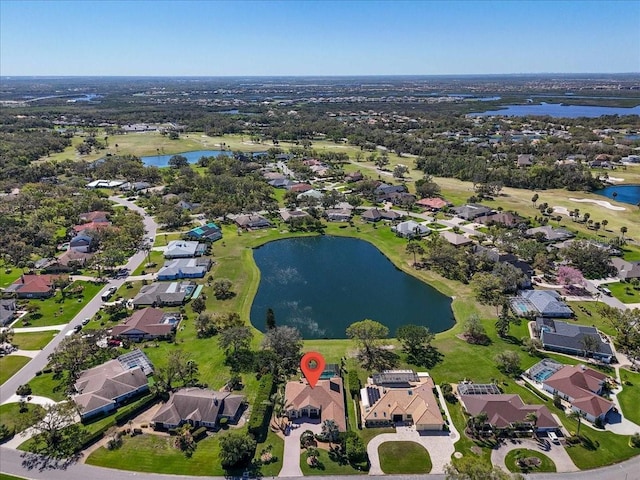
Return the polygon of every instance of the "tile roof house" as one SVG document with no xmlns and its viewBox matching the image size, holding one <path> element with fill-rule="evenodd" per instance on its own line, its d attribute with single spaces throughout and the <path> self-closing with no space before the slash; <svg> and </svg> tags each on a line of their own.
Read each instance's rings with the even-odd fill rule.
<svg viewBox="0 0 640 480">
<path fill-rule="evenodd" d="M 22 275 L 17 279 L 8 287 L 3 291 L 6 293 L 15 294 L 17 298 L 45 298 L 50 297 L 54 294 L 55 290 L 53 283 L 57 279 L 67 277 L 60 275 L 42 274 L 44 275 Z"/>
<path fill-rule="evenodd" d="M 419 199 L 415 204 L 419 206 L 431 211 L 437 211 L 447 206 L 448 202 L 440 198 L 436 197 L 426 198 Z"/>
<path fill-rule="evenodd" d="M 519 154 L 517 158 L 516 163 L 518 167 L 528 167 L 533 165 L 533 155 L 529 154 Z"/>
<path fill-rule="evenodd" d="M 458 234 L 452 231 L 443 231 L 439 233 L 445 240 L 454 246 L 458 247 L 472 244 L 473 242 L 472 240 L 464 236 L 465 235 Z"/>
<path fill-rule="evenodd" d="M 608 412 L 614 408 L 614 403 L 599 396 L 607 379 L 606 375 L 597 371 L 587 368 L 583 364 L 573 366 L 565 366 L 543 381 L 543 389 L 549 393 L 558 395 L 572 404 L 572 410 L 576 411 L 585 416 L 590 422 L 594 422 L 598 418 L 604 420 Z"/>
<path fill-rule="evenodd" d="M 415 425 L 417 431 L 436 430 L 442 430 L 445 423 L 433 392 L 434 383 L 430 376 L 419 376 L 413 372 L 407 373 L 399 372 L 398 381 L 385 381 L 387 377 L 392 376 L 394 371 L 385 372 L 385 377 L 371 378 L 368 383 L 361 391 L 361 408 L 363 424 L 367 427 L 376 427 L 392 425 L 399 423 L 409 423 Z"/>
<path fill-rule="evenodd" d="M 603 341 L 598 331 L 595 327 L 589 326 L 570 324 L 563 321 L 540 317 L 536 319 L 536 329 L 539 333 L 540 339 L 545 349 L 572 355 L 583 356 L 586 352 L 587 356 L 597 359 L 606 363 L 610 363 L 614 355 L 610 344 Z M 594 342 L 594 349 L 586 351 L 585 342 L 585 337 L 592 337 Z"/>
<path fill-rule="evenodd" d="M 256 214 L 247 214 L 243 215 L 240 215 L 234 219 L 238 227 L 250 230 L 266 228 L 270 227 L 271 223 L 267 219 L 260 215 Z"/>
<path fill-rule="evenodd" d="M 227 418 L 230 423 L 236 423 L 246 404 L 244 396 L 231 393 L 200 388 L 184 388 L 172 393 L 166 404 L 163 404 L 152 419 L 155 428 L 176 428 L 186 423 L 196 427 L 217 428 L 220 418 Z"/>
<path fill-rule="evenodd" d="M 573 311 L 561 300 L 561 296 L 555 291 L 551 290 L 525 290 L 520 292 L 516 299 L 523 299 L 524 302 L 534 307 L 534 312 L 543 317 L 558 318 L 569 318 L 573 316 Z M 525 313 L 516 311 L 516 313 Z"/>
<path fill-rule="evenodd" d="M 635 278 L 640 278 L 640 261 L 635 261 L 633 262 L 627 261 L 621 258 L 612 258 L 611 262 L 616 269 L 618 278 L 622 280 L 627 280 Z"/>
<path fill-rule="evenodd" d="M 203 257 L 201 258 L 179 258 L 167 260 L 157 273 L 157 280 L 163 281 L 170 280 L 175 280 L 189 278 L 203 278 L 211 267 L 211 259 L 207 257 Z"/>
<path fill-rule="evenodd" d="M 284 222 L 288 222 L 292 219 L 297 218 L 305 218 L 310 216 L 307 212 L 300 210 L 282 210 L 281 209 L 280 214 L 281 217 Z"/>
<path fill-rule="evenodd" d="M 74 226 L 73 231 L 77 233 L 84 232 L 89 230 L 93 230 L 95 231 L 111 227 L 111 222 L 99 222 L 93 221 L 90 222 Z"/>
<path fill-rule="evenodd" d="M 144 308 L 133 313 L 124 323 L 114 326 L 112 330 L 112 336 L 117 337 L 125 338 L 136 341 L 147 339 L 165 338 L 171 335 L 175 331 L 180 320 L 180 315 L 176 313 L 168 313 L 155 308 Z"/>
<path fill-rule="evenodd" d="M 340 209 L 329 209 L 325 210 L 325 215 L 328 221 L 348 222 L 352 216 L 352 209 L 344 209 L 338 208 Z"/>
<path fill-rule="evenodd" d="M 11 323 L 15 317 L 17 309 L 16 301 L 12 299 L 2 299 L 0 302 L 0 327 L 3 327 Z"/>
<path fill-rule="evenodd" d="M 199 241 L 203 241 L 214 242 L 222 238 L 222 231 L 218 225 L 213 222 L 210 222 L 206 224 L 192 229 L 185 235 L 189 238 Z"/>
<path fill-rule="evenodd" d="M 195 241 L 173 240 L 166 246 L 164 253 L 164 257 L 168 259 L 181 258 L 190 258 L 203 255 L 206 249 L 206 245 Z"/>
<path fill-rule="evenodd" d="M 495 429 L 501 430 L 526 424 L 531 428 L 533 422 L 527 419 L 528 414 L 534 414 L 538 417 L 535 423 L 537 431 L 546 431 L 555 430 L 559 428 L 558 422 L 556 421 L 547 407 L 543 405 L 528 405 L 523 402 L 519 395 L 515 394 L 481 394 L 477 395 L 460 395 L 460 400 L 468 414 L 475 416 L 483 412 L 488 416 L 487 423 Z"/>
<path fill-rule="evenodd" d="M 406 238 L 416 238 L 425 236 L 431 233 L 431 229 L 412 220 L 402 222 L 396 225 L 391 227 L 391 230 L 395 232 L 399 236 Z"/>
<path fill-rule="evenodd" d="M 163 282 L 155 282 L 151 284 L 143 286 L 138 294 L 132 301 L 134 307 L 151 306 L 157 307 L 160 306 L 178 306 L 183 304 L 190 296 L 195 288 L 193 282 L 173 282 L 169 283 Z"/>
<path fill-rule="evenodd" d="M 330 419 L 335 421 L 340 431 L 346 431 L 346 425 L 344 395 L 342 379 L 339 377 L 333 377 L 335 378 L 319 380 L 313 389 L 305 380 L 297 381 L 291 381 L 286 384 L 285 391 L 285 403 L 287 406 L 287 414 L 290 419 L 302 418 L 306 417 L 313 418 L 318 418 L 322 421 Z"/>
<path fill-rule="evenodd" d="M 79 409 L 81 418 L 85 419 L 95 415 L 112 411 L 130 399 L 148 390 L 148 380 L 141 366 L 123 365 L 119 360 L 115 359 L 82 372 L 75 383 L 76 394 L 73 399 Z"/>
<path fill-rule="evenodd" d="M 492 209 L 481 205 L 473 204 L 468 204 L 462 206 L 453 208 L 452 210 L 455 214 L 457 216 L 466 220 L 470 221 L 482 216 L 488 215 L 492 213 Z"/>
<path fill-rule="evenodd" d="M 492 224 L 498 224 L 503 225 L 509 227 L 514 227 L 518 225 L 524 221 L 524 219 L 518 215 L 510 212 L 498 212 L 488 215 L 477 218 L 477 222 L 483 224 L 487 225 Z"/>
<path fill-rule="evenodd" d="M 312 190 L 313 188 L 310 184 L 304 183 L 295 183 L 297 184 L 290 185 L 287 189 L 293 192 L 300 193 L 306 192 Z"/>
</svg>

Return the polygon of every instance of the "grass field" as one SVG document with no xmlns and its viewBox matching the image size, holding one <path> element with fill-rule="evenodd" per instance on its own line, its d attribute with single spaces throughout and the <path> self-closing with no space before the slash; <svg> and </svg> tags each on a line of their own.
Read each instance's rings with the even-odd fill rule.
<svg viewBox="0 0 640 480">
<path fill-rule="evenodd" d="M 640 426 L 640 373 L 635 373 L 624 369 L 620 369 L 620 376 L 623 383 L 623 388 L 622 392 L 618 394 L 618 399 L 625 417 Z"/>
<path fill-rule="evenodd" d="M 555 463 L 548 457 L 540 452 L 527 449 L 519 449 L 508 452 L 505 459 L 505 463 L 509 471 L 516 473 L 526 473 L 549 472 L 556 472 Z M 537 458 L 542 462 L 539 466 L 528 469 L 523 469 L 516 465 L 516 460 L 519 455 L 523 458 L 528 458 L 533 457 Z"/>
<path fill-rule="evenodd" d="M 18 333 L 14 334 L 12 343 L 18 348 L 22 350 L 40 350 L 48 344 L 59 331 L 44 331 L 40 332 Z"/>
<path fill-rule="evenodd" d="M 635 289 L 631 284 L 627 283 L 619 282 L 614 283 L 610 283 L 605 286 L 612 292 L 612 295 L 624 303 L 640 303 L 640 289 Z"/>
<path fill-rule="evenodd" d="M 37 318 L 32 314 L 27 315 L 20 320 L 15 325 L 16 328 L 25 326 L 38 327 L 64 324 L 69 323 L 88 302 L 91 299 L 103 288 L 103 285 L 82 281 L 74 282 L 73 286 L 81 285 L 84 288 L 80 297 L 72 297 L 68 296 L 63 300 L 59 291 L 51 298 L 39 300 L 30 300 L 27 304 L 39 309 L 37 311 Z M 25 325 L 25 321 L 29 322 L 29 325 Z"/>
<path fill-rule="evenodd" d="M 0 480 L 27 480 L 22 477 L 18 477 L 3 473 L 0 473 Z"/>
<path fill-rule="evenodd" d="M 378 449 L 381 468 L 385 474 L 419 474 L 430 473 L 432 466 L 429 454 L 422 445 L 413 442 L 403 441 L 397 442 L 386 442 L 381 444 Z"/>
<path fill-rule="evenodd" d="M 44 373 L 33 378 L 29 383 L 32 389 L 32 395 L 47 397 L 55 401 L 63 401 L 66 397 L 64 390 L 61 386 L 61 381 L 53 378 L 53 373 Z"/>
<path fill-rule="evenodd" d="M 319 449 L 318 464 L 316 467 L 310 467 L 307 463 L 306 451 L 302 453 L 300 459 L 300 466 L 304 476 L 325 475 L 352 475 L 366 473 L 352 467 L 349 463 L 340 463 L 333 460 L 329 457 L 329 453 L 325 450 Z"/>
<path fill-rule="evenodd" d="M 0 386 L 9 379 L 25 365 L 32 359 L 28 357 L 13 355 L 8 356 L 0 357 Z"/>
<path fill-rule="evenodd" d="M 20 412 L 20 407 L 18 403 L 10 403 L 6 404 L 0 405 L 0 424 L 3 424 L 10 429 L 15 428 L 16 434 L 21 431 L 29 427 L 33 424 L 29 419 L 33 412 L 44 412 L 44 409 L 40 405 L 32 404 L 26 404 L 27 411 L 23 412 Z"/>
<path fill-rule="evenodd" d="M 4 288 L 12 284 L 16 280 L 23 274 L 23 270 L 20 268 L 6 264 L 4 260 L 0 260 L 0 288 Z"/>
</svg>

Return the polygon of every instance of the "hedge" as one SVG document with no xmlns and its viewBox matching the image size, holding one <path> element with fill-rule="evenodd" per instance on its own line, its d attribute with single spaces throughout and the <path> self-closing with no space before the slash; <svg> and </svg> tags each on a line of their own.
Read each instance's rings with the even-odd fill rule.
<svg viewBox="0 0 640 480">
<path fill-rule="evenodd" d="M 356 398 L 359 394 L 361 386 L 357 371 L 356 369 L 351 369 L 353 370 L 349 370 L 347 379 L 349 387 L 349 391 L 352 398 Z"/>
<path fill-rule="evenodd" d="M 254 404 L 248 423 L 248 430 L 254 437 L 258 443 L 264 442 L 267 436 L 269 423 L 271 418 L 272 406 L 270 402 L 270 398 L 274 391 L 275 385 L 271 374 L 262 375 L 258 386 L 258 390 Z"/>
<path fill-rule="evenodd" d="M 152 403 L 156 401 L 157 398 L 155 394 L 148 394 L 134 402 L 119 409 L 117 414 L 115 416 L 115 422 L 119 425 L 123 424 L 133 416 L 145 409 Z"/>
<path fill-rule="evenodd" d="M 192 436 L 195 441 L 198 441 L 206 436 L 207 432 L 207 428 L 205 427 L 200 427 L 198 428 L 192 432 Z"/>
</svg>

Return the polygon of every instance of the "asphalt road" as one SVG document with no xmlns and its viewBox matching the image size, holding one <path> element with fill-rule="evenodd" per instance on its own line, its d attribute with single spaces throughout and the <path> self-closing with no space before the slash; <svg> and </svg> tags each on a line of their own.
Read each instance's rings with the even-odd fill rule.
<svg viewBox="0 0 640 480">
<path fill-rule="evenodd" d="M 25 384 L 35 377 L 36 372 L 45 368 L 48 362 L 48 357 L 65 337 L 65 334 L 76 326 L 81 325 L 83 318 L 92 317 L 99 311 L 102 305 L 101 294 L 111 286 L 118 288 L 128 279 L 111 279 L 100 291 L 60 332 L 41 352 L 0 387 L 0 405 L 8 400 L 21 384 Z M 110 197 L 111 200 L 143 215 L 143 220 L 146 231 L 146 238 L 154 240 L 158 226 L 152 217 L 148 216 L 144 210 L 131 202 L 119 197 Z M 146 251 L 140 251 L 135 253 L 123 267 L 128 268 L 132 272 L 145 261 Z"/>
</svg>

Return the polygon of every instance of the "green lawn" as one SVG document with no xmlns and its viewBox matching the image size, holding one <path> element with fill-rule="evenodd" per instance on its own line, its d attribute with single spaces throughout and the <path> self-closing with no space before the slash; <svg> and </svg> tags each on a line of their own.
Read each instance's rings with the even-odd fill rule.
<svg viewBox="0 0 640 480">
<path fill-rule="evenodd" d="M 606 318 L 602 316 L 601 309 L 605 304 L 601 302 L 584 301 L 586 302 L 570 302 L 569 304 L 574 312 L 576 317 L 576 322 L 582 325 L 593 326 L 608 335 L 615 335 L 615 332 Z"/>
<path fill-rule="evenodd" d="M 516 449 L 518 450 L 513 450 L 507 453 L 505 460 L 505 464 L 510 472 L 519 473 L 555 472 L 556 472 L 556 467 L 554 462 L 548 457 L 542 453 L 534 450 L 524 449 Z M 523 458 L 535 457 L 541 460 L 540 466 L 524 469 L 516 465 L 516 459 L 519 455 Z"/>
<path fill-rule="evenodd" d="M 162 246 L 166 246 L 170 241 L 180 239 L 181 235 L 180 233 L 158 233 L 155 238 L 154 247 Z M 187 231 L 185 228 L 185 232 Z"/>
<path fill-rule="evenodd" d="M 617 395 L 621 406 L 623 415 L 628 419 L 637 424 L 640 425 L 640 373 L 635 373 L 624 369 L 620 369 L 620 376 L 623 383 L 623 390 Z"/>
<path fill-rule="evenodd" d="M 40 350 L 46 346 L 59 332 L 57 331 L 44 331 L 40 332 L 18 333 L 14 334 L 12 343 L 21 350 Z"/>
<path fill-rule="evenodd" d="M 55 401 L 63 401 L 66 397 L 64 392 L 64 388 L 61 383 L 62 380 L 54 379 L 54 373 L 44 373 L 33 378 L 29 383 L 32 389 L 32 394 L 38 396 L 42 396 L 50 398 Z"/>
<path fill-rule="evenodd" d="M 640 303 L 640 289 L 635 289 L 630 283 L 622 282 L 617 282 L 605 285 L 612 293 L 612 295 L 624 303 Z"/>
<path fill-rule="evenodd" d="M 13 355 L 8 356 L 0 357 L 0 385 L 7 381 L 10 378 L 31 360 L 29 357 Z"/>
<path fill-rule="evenodd" d="M 271 447 L 271 453 L 276 460 L 266 465 L 260 466 L 260 472 L 263 477 L 277 476 L 282 468 L 282 464 L 284 451 L 284 440 L 275 433 L 269 430 L 267 437 L 264 443 L 257 444 L 255 459 L 259 459 L 262 451 Z"/>
<path fill-rule="evenodd" d="M 432 465 L 428 451 L 421 445 L 414 442 L 403 441 L 399 442 L 386 442 L 381 444 L 378 449 L 381 468 L 385 474 L 422 474 L 431 472 Z"/>
<path fill-rule="evenodd" d="M 32 404 L 27 404 L 27 412 L 20 412 L 20 407 L 18 403 L 9 403 L 7 404 L 0 405 L 0 424 L 3 424 L 11 429 L 15 427 L 15 434 L 31 426 L 34 423 L 29 421 L 32 412 L 45 411 L 40 405 Z"/>
<path fill-rule="evenodd" d="M 364 471 L 355 469 L 348 463 L 340 463 L 331 459 L 328 452 L 326 450 L 318 449 L 319 453 L 318 458 L 319 462 L 317 466 L 313 468 L 308 465 L 307 462 L 306 451 L 303 451 L 300 458 L 300 465 L 304 476 L 321 475 L 347 475 L 364 474 Z"/>
<path fill-rule="evenodd" d="M 76 286 L 83 286 L 82 293 L 78 296 L 68 296 L 63 300 L 60 292 L 57 292 L 52 298 L 37 300 L 30 300 L 27 304 L 38 308 L 36 315 L 32 314 L 27 315 L 15 324 L 15 328 L 29 326 L 35 327 L 57 325 L 69 323 L 87 303 L 91 299 L 105 286 L 83 281 L 78 281 L 66 289 L 71 289 Z M 24 324 L 27 320 L 28 325 Z"/>
<path fill-rule="evenodd" d="M 3 473 L 0 473 L 0 480 L 27 480 L 22 477 L 18 477 Z"/>
<path fill-rule="evenodd" d="M 12 284 L 16 280 L 23 274 L 23 270 L 14 266 L 6 264 L 4 260 L 0 260 L 0 288 L 4 288 Z"/>
</svg>

